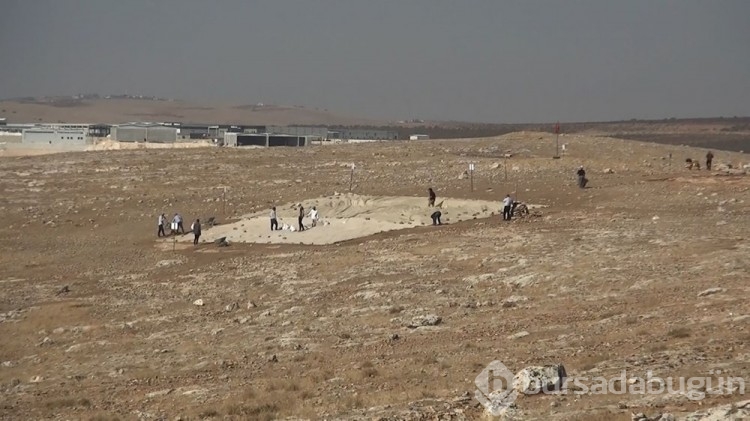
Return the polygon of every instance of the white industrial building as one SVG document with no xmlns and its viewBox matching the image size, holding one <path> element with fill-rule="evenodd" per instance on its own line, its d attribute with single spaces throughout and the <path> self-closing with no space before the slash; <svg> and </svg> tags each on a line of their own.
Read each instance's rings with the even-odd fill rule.
<svg viewBox="0 0 750 421">
<path fill-rule="evenodd" d="M 280 134 L 258 133 L 225 133 L 223 145 L 231 147 L 253 146 L 256 147 L 275 147 L 279 146 L 298 147 L 308 146 L 311 140 L 306 136 L 299 136 Z"/>
<path fill-rule="evenodd" d="M 176 142 L 178 138 L 179 128 L 175 127 L 166 126 L 156 123 L 128 123 L 112 126 L 110 130 L 110 136 L 112 140 L 123 142 L 138 142 L 169 143 Z"/>
<path fill-rule="evenodd" d="M 412 140 L 428 140 L 430 139 L 429 135 L 423 134 L 412 134 L 414 135 L 410 135 L 409 139 Z"/>
<path fill-rule="evenodd" d="M 70 125 L 63 124 L 59 125 L 38 126 L 23 129 L 21 143 L 28 145 L 77 146 L 83 146 L 89 144 L 88 125 Z"/>
</svg>

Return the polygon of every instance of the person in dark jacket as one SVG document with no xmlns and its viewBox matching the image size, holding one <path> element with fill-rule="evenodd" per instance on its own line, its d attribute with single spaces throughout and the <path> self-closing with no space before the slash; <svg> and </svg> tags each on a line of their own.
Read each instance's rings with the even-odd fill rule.
<svg viewBox="0 0 750 421">
<path fill-rule="evenodd" d="M 428 191 L 429 195 L 428 204 L 429 207 L 433 207 L 435 203 L 436 197 L 436 195 L 433 189 L 429 187 Z"/>
<path fill-rule="evenodd" d="M 305 229 L 304 225 L 303 224 L 303 220 L 305 215 L 304 211 L 304 207 L 300 205 L 299 213 L 298 218 L 299 231 L 304 231 Z"/>
<path fill-rule="evenodd" d="M 710 171 L 711 169 L 713 157 L 714 157 L 711 151 L 709 151 L 706 156 L 706 169 Z"/>
<path fill-rule="evenodd" d="M 435 210 L 431 215 L 432 221 L 433 221 L 433 225 L 442 225 L 441 219 L 440 219 L 442 214 L 441 213 L 439 210 Z"/>
<path fill-rule="evenodd" d="M 192 229 L 192 231 L 194 235 L 194 245 L 197 245 L 199 241 L 199 237 L 201 236 L 201 226 L 200 221 L 201 220 L 197 219 L 196 220 L 193 224 Z"/>
<path fill-rule="evenodd" d="M 585 188 L 586 185 L 588 181 L 585 177 L 586 173 L 583 166 L 580 166 L 579 170 L 577 172 L 578 182 L 578 186 L 581 188 Z"/>
<path fill-rule="evenodd" d="M 276 211 L 276 207 L 272 207 L 272 209 L 270 215 L 271 230 L 273 231 L 278 230 L 278 223 Z"/>
</svg>

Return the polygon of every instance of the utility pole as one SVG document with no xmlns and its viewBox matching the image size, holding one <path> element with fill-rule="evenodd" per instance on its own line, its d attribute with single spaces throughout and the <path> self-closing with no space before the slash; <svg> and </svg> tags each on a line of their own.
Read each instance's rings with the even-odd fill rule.
<svg viewBox="0 0 750 421">
<path fill-rule="evenodd" d="M 554 130 L 556 142 L 556 152 L 554 156 L 553 155 L 553 159 L 558 159 L 560 158 L 559 151 L 559 139 L 560 127 L 559 120 L 555 125 Z"/>
</svg>

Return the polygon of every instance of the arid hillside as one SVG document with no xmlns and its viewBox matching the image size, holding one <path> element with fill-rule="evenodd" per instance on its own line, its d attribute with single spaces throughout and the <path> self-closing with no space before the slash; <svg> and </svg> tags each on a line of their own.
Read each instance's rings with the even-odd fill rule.
<svg viewBox="0 0 750 421">
<path fill-rule="evenodd" d="M 0 158 L 0 241 L 4 245 L 0 257 L 0 419 L 161 420 L 475 420 L 484 415 L 475 380 L 492 361 L 500 361 L 514 373 L 531 366 L 563 364 L 569 378 L 626 377 L 619 384 L 644 384 L 651 377 L 743 378 L 750 386 L 750 261 L 750 178 L 742 168 L 750 162 L 747 154 L 715 151 L 714 170 L 687 170 L 684 159 L 702 160 L 707 150 L 586 135 L 565 135 L 566 152 L 561 159 L 550 159 L 555 137 L 549 133 L 523 132 L 488 138 L 261 149 L 202 148 L 118 150 Z M 402 206 L 392 220 L 428 221 L 427 188 L 432 186 L 447 208 L 443 226 L 420 225 L 327 245 L 230 243 L 225 248 L 205 240 L 215 228 L 238 222 L 231 230 L 266 230 L 242 225 L 239 217 L 279 206 L 279 216 L 294 219 L 296 207 L 352 192 L 371 197 L 423 197 L 424 208 Z M 581 393 L 522 395 L 515 400 L 512 420 L 644 420 L 669 411 L 681 420 L 688 413 L 748 399 L 735 389 L 702 384 L 672 393 L 650 394 Z M 190 234 L 157 238 L 157 216 L 181 213 L 186 231 L 197 217 L 203 221 L 204 239 L 194 246 Z M 450 198 L 497 202 L 493 215 L 451 221 Z M 503 221 L 497 212 L 506 193 L 537 208 L 526 217 Z M 575 171 L 583 164 L 590 184 L 583 190 L 576 186 Z M 347 217 L 347 209 L 335 204 L 339 217 Z M 381 217 L 358 212 L 363 219 Z"/>
</svg>

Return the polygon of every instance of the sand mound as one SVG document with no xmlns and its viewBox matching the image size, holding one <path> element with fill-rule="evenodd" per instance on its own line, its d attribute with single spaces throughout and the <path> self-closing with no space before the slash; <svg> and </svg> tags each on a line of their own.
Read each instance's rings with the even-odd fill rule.
<svg viewBox="0 0 750 421">
<path fill-rule="evenodd" d="M 431 215 L 433 208 L 428 208 L 426 197 L 376 197 L 347 194 L 318 198 L 301 202 L 307 212 L 315 205 L 321 218 L 316 227 L 310 227 L 311 221 L 306 217 L 303 224 L 309 229 L 301 232 L 296 231 L 297 226 L 298 204 L 288 204 L 276 207 L 279 226 L 287 228 L 277 231 L 270 231 L 269 210 L 243 216 L 241 220 L 233 223 L 205 229 L 201 241 L 211 242 L 225 236 L 229 242 L 254 243 L 332 244 L 342 241 L 363 237 L 386 231 L 397 230 L 432 224 Z M 500 213 L 501 202 L 445 198 L 438 198 L 436 205 L 440 207 L 442 223 L 450 223 L 479 218 L 485 218 Z M 185 236 L 179 241 L 189 241 L 193 236 Z"/>
<path fill-rule="evenodd" d="M 87 147 L 86 151 L 98 151 L 121 150 L 144 149 L 169 149 L 186 148 L 207 147 L 213 145 L 211 141 L 182 142 L 162 143 L 119 142 L 111 140 L 103 140 Z"/>
</svg>

